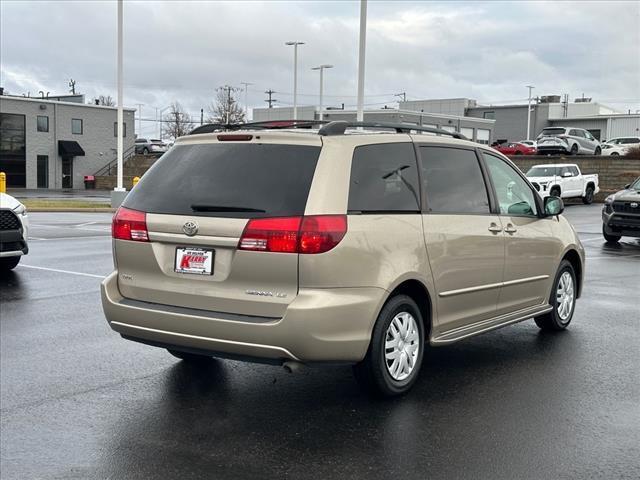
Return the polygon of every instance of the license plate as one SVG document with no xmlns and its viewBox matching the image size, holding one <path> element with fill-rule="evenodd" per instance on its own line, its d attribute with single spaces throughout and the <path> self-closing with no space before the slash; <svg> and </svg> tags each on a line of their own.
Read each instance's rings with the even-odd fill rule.
<svg viewBox="0 0 640 480">
<path fill-rule="evenodd" d="M 213 271 L 214 250 L 210 250 L 198 248 L 176 247 L 175 264 L 175 272 L 187 274 L 212 275 Z"/>
</svg>

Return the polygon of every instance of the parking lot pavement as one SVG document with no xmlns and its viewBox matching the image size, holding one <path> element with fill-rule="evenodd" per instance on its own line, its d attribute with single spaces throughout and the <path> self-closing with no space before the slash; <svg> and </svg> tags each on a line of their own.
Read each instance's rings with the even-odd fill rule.
<svg viewBox="0 0 640 480">
<path fill-rule="evenodd" d="M 358 390 L 349 367 L 308 368 L 294 375 L 272 366 L 213 360 L 197 367 L 185 365 L 162 350 L 125 341 L 108 328 L 100 306 L 99 281 L 112 269 L 109 214 L 53 213 L 32 214 L 30 253 L 16 270 L 0 279 L 0 474 L 3 479 L 176 478 L 264 479 L 269 478 L 363 478 L 532 479 L 639 478 L 640 470 L 640 241 L 626 238 L 618 247 L 605 246 L 600 233 L 600 207 L 576 205 L 565 210 L 584 242 L 588 257 L 586 285 L 569 330 L 556 335 L 541 334 L 532 320 L 426 353 L 422 376 L 409 396 L 392 400 L 375 400 Z"/>
</svg>

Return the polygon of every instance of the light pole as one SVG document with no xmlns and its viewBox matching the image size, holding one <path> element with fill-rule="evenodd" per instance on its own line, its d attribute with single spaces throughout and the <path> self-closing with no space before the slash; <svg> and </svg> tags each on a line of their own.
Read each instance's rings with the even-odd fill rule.
<svg viewBox="0 0 640 480">
<path fill-rule="evenodd" d="M 525 86 L 527 87 L 529 92 L 528 99 L 527 120 L 527 126 L 526 139 L 530 141 L 530 127 L 531 105 L 532 95 L 531 97 L 532 90 L 536 87 L 529 85 Z"/>
<path fill-rule="evenodd" d="M 162 142 L 162 116 L 164 111 L 172 107 L 169 105 L 159 110 L 159 118 L 158 115 L 158 110 L 156 107 L 156 117 L 158 132 L 158 137 Z"/>
<path fill-rule="evenodd" d="M 359 45 L 358 74 L 357 109 L 357 121 L 363 121 L 364 93 L 365 58 L 366 34 L 367 0 L 361 0 L 360 7 L 360 22 Z"/>
<path fill-rule="evenodd" d="M 294 79 L 293 102 L 293 120 L 297 120 L 297 55 L 298 45 L 303 45 L 306 43 L 299 41 L 290 41 L 285 43 L 285 45 L 290 46 L 294 46 Z"/>
<path fill-rule="evenodd" d="M 245 123 L 248 122 L 249 118 L 248 111 L 248 86 L 254 85 L 254 83 L 244 82 L 240 82 L 245 88 L 244 87 L 245 99 L 245 110 L 246 118 Z"/>
<path fill-rule="evenodd" d="M 123 181 L 123 91 L 123 0 L 118 0 L 117 5 L 117 185 L 114 192 L 124 192 Z"/>
<path fill-rule="evenodd" d="M 319 70 L 320 74 L 320 81 L 319 102 L 319 120 L 323 121 L 323 73 L 324 69 L 328 69 L 333 68 L 333 65 L 324 64 L 317 67 L 313 67 L 312 70 Z"/>
</svg>

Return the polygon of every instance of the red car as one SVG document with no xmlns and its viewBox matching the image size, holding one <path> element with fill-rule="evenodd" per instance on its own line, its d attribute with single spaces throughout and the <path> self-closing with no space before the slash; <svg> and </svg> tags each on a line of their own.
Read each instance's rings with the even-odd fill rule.
<svg viewBox="0 0 640 480">
<path fill-rule="evenodd" d="M 494 145 L 491 147 L 506 155 L 535 155 L 537 152 L 536 148 L 522 143 L 504 143 L 502 144 Z"/>
</svg>

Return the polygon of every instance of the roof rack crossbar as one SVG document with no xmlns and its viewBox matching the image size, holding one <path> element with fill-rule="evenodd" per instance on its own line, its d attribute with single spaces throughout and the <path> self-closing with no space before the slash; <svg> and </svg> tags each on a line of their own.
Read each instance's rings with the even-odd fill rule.
<svg viewBox="0 0 640 480">
<path fill-rule="evenodd" d="M 392 129 L 399 133 L 423 132 L 432 133 L 440 135 L 447 135 L 457 139 L 468 140 L 465 136 L 458 132 L 450 132 L 446 130 L 436 128 L 404 123 L 370 122 L 358 122 L 336 121 L 332 121 L 320 128 L 319 135 L 327 136 L 340 135 L 344 134 L 347 128 L 355 128 L 359 127 L 366 128 L 381 128 Z"/>
</svg>

